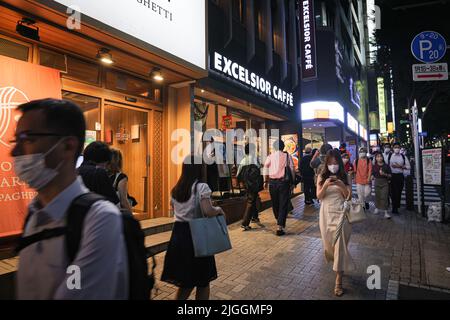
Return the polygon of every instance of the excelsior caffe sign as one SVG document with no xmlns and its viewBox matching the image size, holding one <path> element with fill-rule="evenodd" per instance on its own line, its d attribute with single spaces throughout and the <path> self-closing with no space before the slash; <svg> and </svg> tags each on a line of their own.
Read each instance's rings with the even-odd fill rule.
<svg viewBox="0 0 450 320">
<path fill-rule="evenodd" d="M 242 84 L 280 102 L 289 106 L 293 107 L 293 95 L 291 92 L 287 92 L 258 75 L 228 58 L 214 51 L 214 56 L 212 62 L 212 69 L 217 72 L 225 75 L 231 77 Z"/>
<path fill-rule="evenodd" d="M 101 23 L 133 37 L 157 49 L 165 52 L 203 69 L 206 69 L 206 13 L 205 0 L 130 0 L 52 0 L 67 7 L 67 13 L 79 12 Z"/>
</svg>

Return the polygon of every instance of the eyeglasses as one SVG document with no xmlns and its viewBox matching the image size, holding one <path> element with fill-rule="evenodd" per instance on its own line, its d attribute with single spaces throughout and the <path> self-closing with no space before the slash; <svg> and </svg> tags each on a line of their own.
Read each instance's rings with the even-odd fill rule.
<svg viewBox="0 0 450 320">
<path fill-rule="evenodd" d="M 12 144 L 17 144 L 28 143 L 36 141 L 37 137 L 64 137 L 67 135 L 57 133 L 47 132 L 41 132 L 43 133 L 37 132 L 23 132 L 21 133 L 16 135 L 14 139 L 9 141 L 11 145 Z"/>
</svg>

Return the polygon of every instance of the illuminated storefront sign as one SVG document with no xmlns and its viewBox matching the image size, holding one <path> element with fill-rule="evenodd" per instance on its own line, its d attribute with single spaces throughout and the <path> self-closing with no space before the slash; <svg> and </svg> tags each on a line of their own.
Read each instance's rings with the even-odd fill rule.
<svg viewBox="0 0 450 320">
<path fill-rule="evenodd" d="M 206 4 L 205 0 L 174 1 L 152 0 L 65 0 L 53 0 L 64 5 L 119 31 L 127 34 L 156 48 L 188 62 L 202 69 L 206 69 Z"/>
<path fill-rule="evenodd" d="M 299 16 L 300 21 L 299 26 L 300 31 L 301 59 L 301 72 L 303 80 L 309 80 L 317 78 L 317 65 L 316 50 L 315 27 L 314 5 L 313 0 L 303 0 L 299 1 L 298 0 Z"/>
<path fill-rule="evenodd" d="M 357 134 L 358 134 L 358 123 L 357 121 L 351 114 L 347 113 L 347 127 L 352 131 Z"/>
<path fill-rule="evenodd" d="M 212 69 L 226 75 L 247 86 L 247 87 L 255 89 L 261 93 L 291 107 L 294 107 L 293 98 L 293 93 L 284 91 L 276 85 L 272 85 L 270 82 L 244 67 L 222 55 L 216 52 L 215 51 L 212 63 Z"/>
<path fill-rule="evenodd" d="M 380 78 L 377 78 L 378 101 L 379 113 L 380 129 L 380 133 L 382 133 L 382 134 L 387 132 L 386 121 L 386 102 L 385 95 L 384 82 L 383 78 L 379 77 Z"/>
<path fill-rule="evenodd" d="M 307 120 L 322 119 L 338 120 L 344 123 L 344 108 L 338 102 L 334 101 L 330 102 L 331 101 L 315 101 L 311 102 L 301 103 L 301 112 L 303 121 Z"/>
</svg>

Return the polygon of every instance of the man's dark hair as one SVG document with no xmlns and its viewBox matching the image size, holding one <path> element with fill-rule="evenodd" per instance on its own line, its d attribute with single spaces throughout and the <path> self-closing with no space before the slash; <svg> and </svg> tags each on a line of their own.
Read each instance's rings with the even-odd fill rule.
<svg viewBox="0 0 450 320">
<path fill-rule="evenodd" d="M 333 150 L 333 148 L 330 144 L 326 143 L 324 143 L 320 148 L 320 154 L 322 155 L 326 155 L 329 150 Z"/>
<path fill-rule="evenodd" d="M 345 142 L 343 142 L 342 144 L 341 142 L 340 148 L 346 148 L 347 146 Z"/>
<path fill-rule="evenodd" d="M 76 161 L 82 152 L 84 146 L 86 125 L 84 116 L 82 111 L 75 103 L 65 100 L 46 98 L 48 99 L 43 99 L 31 101 L 18 106 L 18 110 L 24 114 L 28 112 L 38 110 L 42 111 L 45 117 L 45 124 L 44 124 L 48 131 L 60 134 L 66 136 L 73 136 L 78 138 L 79 144 L 77 152 L 76 152 L 74 161 Z"/>
<path fill-rule="evenodd" d="M 391 144 L 391 143 L 386 143 L 383 145 L 384 147 L 389 146 L 390 148 Z"/>
<path fill-rule="evenodd" d="M 273 144 L 273 149 L 274 147 L 275 151 L 283 151 L 285 147 L 285 145 L 283 141 L 281 140 L 276 140 Z"/>
<path fill-rule="evenodd" d="M 111 161 L 112 156 L 112 152 L 108 145 L 106 143 L 99 141 L 94 141 L 88 145 L 84 151 L 83 156 L 84 154 L 84 161 L 91 161 L 97 164 Z"/>
<path fill-rule="evenodd" d="M 396 146 L 401 147 L 401 144 L 399 142 L 395 142 L 393 145 L 394 148 Z"/>
</svg>

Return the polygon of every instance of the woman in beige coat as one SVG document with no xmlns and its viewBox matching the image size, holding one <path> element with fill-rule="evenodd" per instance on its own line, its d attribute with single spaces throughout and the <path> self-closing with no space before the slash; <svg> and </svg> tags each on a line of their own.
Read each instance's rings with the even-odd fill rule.
<svg viewBox="0 0 450 320">
<path fill-rule="evenodd" d="M 325 255 L 328 262 L 333 261 L 333 269 L 336 273 L 336 279 L 334 292 L 336 296 L 340 296 L 344 293 L 342 285 L 342 280 L 343 272 L 354 268 L 353 262 L 347 248 L 351 232 L 351 227 L 344 215 L 344 201 L 351 198 L 351 187 L 348 183 L 348 181 L 341 156 L 338 150 L 329 150 L 326 156 L 323 169 L 319 174 L 317 185 L 317 197 L 321 202 L 319 224 L 324 247 Z M 342 232 L 336 241 L 336 232 L 341 221 L 343 221 Z"/>
</svg>

